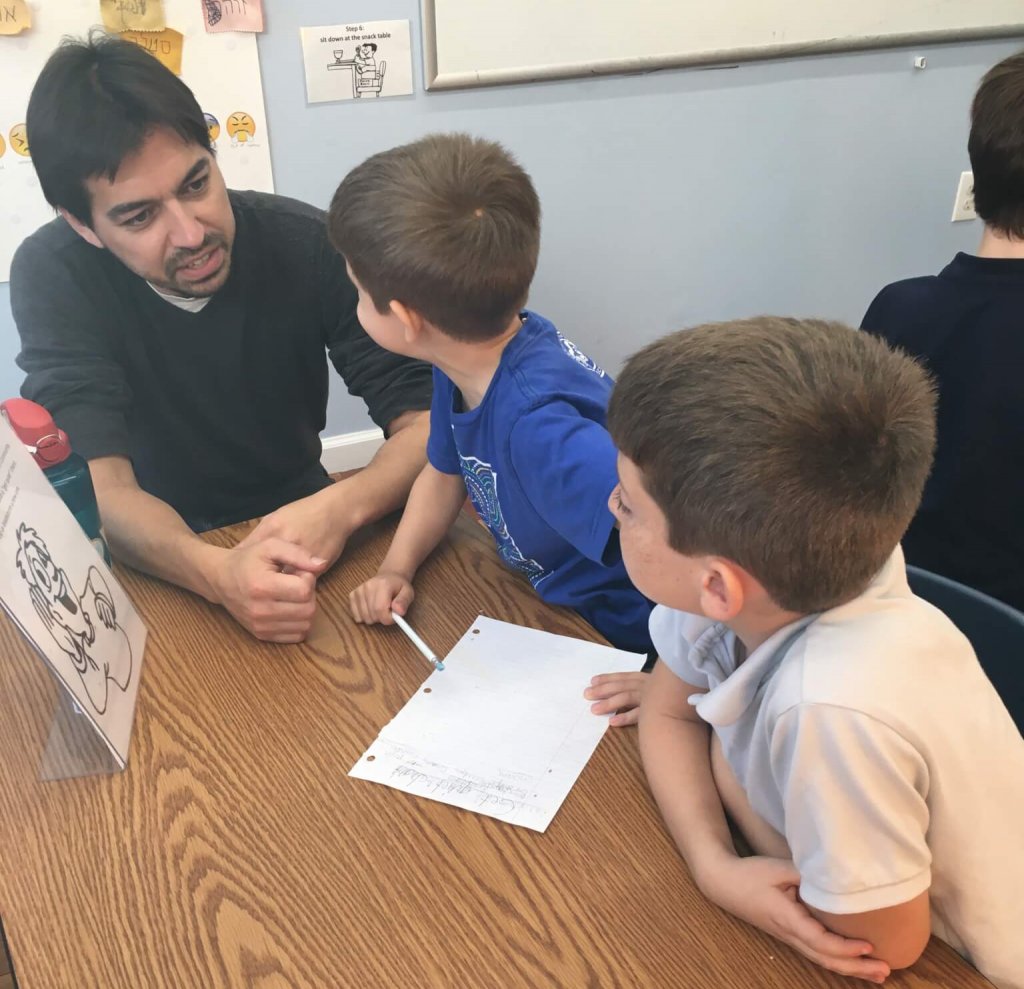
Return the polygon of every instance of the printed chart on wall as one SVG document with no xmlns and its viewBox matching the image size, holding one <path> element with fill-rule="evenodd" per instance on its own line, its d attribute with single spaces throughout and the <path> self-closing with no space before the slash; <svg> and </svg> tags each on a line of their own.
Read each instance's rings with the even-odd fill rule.
<svg viewBox="0 0 1024 989">
<path fill-rule="evenodd" d="M 189 85 L 205 113 L 221 169 L 229 187 L 270 192 L 274 191 L 261 76 L 254 32 L 262 25 L 262 4 L 257 0 L 150 0 L 146 3 L 106 0 L 20 0 L 16 6 L 26 27 L 17 34 L 0 33 L 0 281 L 8 281 L 12 256 L 23 239 L 55 215 L 42 195 L 31 161 L 31 150 L 25 129 L 26 108 L 32 86 L 47 58 L 65 35 L 84 37 L 91 28 L 105 26 L 150 51 Z M 224 30 L 225 23 L 248 30 Z M 148 21 L 135 20 L 143 11 Z M 161 30 L 147 29 L 162 22 Z"/>
<path fill-rule="evenodd" d="M 302 27 L 300 31 L 306 77 L 307 99 L 309 103 L 345 100 L 359 100 L 367 103 L 383 97 L 413 94 L 410 28 L 408 20 L 391 20 L 313 27 Z"/>
</svg>

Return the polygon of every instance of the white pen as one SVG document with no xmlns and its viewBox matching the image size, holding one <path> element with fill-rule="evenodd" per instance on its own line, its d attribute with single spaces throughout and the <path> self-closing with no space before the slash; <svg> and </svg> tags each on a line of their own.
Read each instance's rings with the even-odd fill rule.
<svg viewBox="0 0 1024 989">
<path fill-rule="evenodd" d="M 404 618 L 392 610 L 391 614 L 394 621 L 426 659 L 439 671 L 443 671 L 445 668 L 443 663 L 404 619 Z"/>
</svg>

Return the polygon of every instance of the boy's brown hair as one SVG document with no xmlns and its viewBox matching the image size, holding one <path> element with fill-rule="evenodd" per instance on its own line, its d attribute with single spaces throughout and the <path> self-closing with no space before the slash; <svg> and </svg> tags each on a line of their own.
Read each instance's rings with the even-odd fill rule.
<svg viewBox="0 0 1024 989">
<path fill-rule="evenodd" d="M 455 338 L 470 341 L 490 339 L 501 334 L 524 305 L 537 263 L 540 233 L 540 203 L 529 176 L 500 144 L 460 134 L 438 134 L 372 156 L 347 175 L 333 197 L 328 216 L 328 230 L 333 245 L 346 259 L 352 271 L 381 314 L 394 299 L 420 314 L 438 329 Z"/>
<path fill-rule="evenodd" d="M 821 611 L 852 599 L 866 587 L 898 543 L 917 508 L 931 462 L 935 439 L 935 396 L 929 377 L 917 363 L 874 337 L 834 322 L 761 317 L 678 332 L 648 346 L 629 359 L 612 394 L 607 423 L 618 448 L 642 471 L 645 488 L 666 516 L 671 547 L 686 555 L 714 554 L 733 560 L 758 579 L 779 607 L 804 614 Z"/>
<path fill-rule="evenodd" d="M 1024 240 L 1024 51 L 999 62 L 983 78 L 973 100 L 968 148 L 973 172 L 975 210 L 989 226 Z"/>
</svg>

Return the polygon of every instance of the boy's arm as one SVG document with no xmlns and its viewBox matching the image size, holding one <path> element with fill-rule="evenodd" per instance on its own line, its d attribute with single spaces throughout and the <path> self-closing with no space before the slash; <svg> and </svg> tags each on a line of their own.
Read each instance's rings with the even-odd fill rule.
<svg viewBox="0 0 1024 989">
<path fill-rule="evenodd" d="M 796 898 L 800 877 L 791 862 L 758 856 L 742 859 L 736 854 L 710 765 L 710 730 L 686 698 L 702 690 L 679 679 L 663 662 L 655 666 L 641 706 L 639 720 L 641 754 L 650 785 L 670 833 L 686 861 L 700 890 L 719 906 L 785 942 L 816 963 L 842 974 L 880 982 L 890 973 L 887 963 L 870 957 L 872 944 L 831 932 Z"/>
<path fill-rule="evenodd" d="M 930 937 L 931 926 L 929 893 L 925 891 L 909 901 L 895 906 L 856 914 L 835 914 L 810 908 L 810 912 L 830 930 L 847 937 L 868 940 L 874 947 L 873 955 L 883 960 L 894 970 L 908 967 L 916 962 L 923 952 Z"/>
<path fill-rule="evenodd" d="M 881 719 L 856 709 L 830 704 L 803 703 L 783 712 L 774 726 L 772 740 L 772 772 L 784 802 L 787 841 L 801 873 L 800 896 L 814 915 L 834 931 L 871 940 L 877 955 L 896 969 L 912 965 L 924 950 L 930 934 L 931 853 L 926 840 L 930 817 L 925 794 L 932 769 L 914 743 Z"/>
<path fill-rule="evenodd" d="M 465 484 L 461 474 L 449 474 L 439 471 L 428 462 L 413 485 L 406 508 L 394 538 L 376 576 L 350 592 L 350 606 L 356 622 L 392 624 L 391 610 L 404 614 L 413 600 L 412 580 L 423 561 L 442 539 L 456 519 L 466 497 Z"/>
</svg>

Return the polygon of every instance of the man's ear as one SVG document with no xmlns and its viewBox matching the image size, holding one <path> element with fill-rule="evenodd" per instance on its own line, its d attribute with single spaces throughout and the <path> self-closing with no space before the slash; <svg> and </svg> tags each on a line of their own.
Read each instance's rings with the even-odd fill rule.
<svg viewBox="0 0 1024 989">
<path fill-rule="evenodd" d="M 718 622 L 729 622 L 742 610 L 745 600 L 745 588 L 738 566 L 730 561 L 720 557 L 707 557 L 700 577 L 701 587 L 700 605 L 702 614 Z"/>
<path fill-rule="evenodd" d="M 104 250 L 104 246 L 92 228 L 82 222 L 64 208 L 60 207 L 58 211 L 63 218 L 76 233 L 92 246 Z"/>
<path fill-rule="evenodd" d="M 396 300 L 391 300 L 389 304 L 392 312 L 403 325 L 405 332 L 405 339 L 408 344 L 415 344 L 423 333 L 428 323 L 420 313 Z"/>
</svg>

